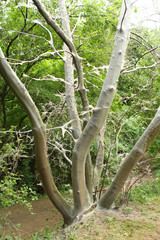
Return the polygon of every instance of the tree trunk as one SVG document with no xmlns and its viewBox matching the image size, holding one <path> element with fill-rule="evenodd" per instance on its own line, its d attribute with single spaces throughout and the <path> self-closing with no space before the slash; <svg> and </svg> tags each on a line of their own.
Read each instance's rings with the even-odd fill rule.
<svg viewBox="0 0 160 240">
<path fill-rule="evenodd" d="M 85 171 L 85 161 L 86 157 L 89 152 L 90 147 L 93 142 L 95 138 L 99 133 L 109 112 L 115 93 L 118 80 L 123 63 L 129 36 L 130 24 L 129 20 L 131 7 L 131 1 L 129 0 L 127 6 L 123 4 L 120 16 L 114 44 L 113 52 L 109 67 L 99 99 L 95 108 L 92 116 L 88 122 L 80 137 L 77 141 L 73 150 L 72 168 L 73 188 L 75 191 L 74 197 L 74 201 L 78 212 L 82 211 L 89 206 L 90 203 L 87 197 L 87 191 L 84 179 Z"/>
<path fill-rule="evenodd" d="M 93 177 L 94 175 L 93 182 L 94 190 L 96 190 L 96 189 L 99 185 L 99 183 L 100 181 L 103 168 L 104 158 L 105 145 L 104 142 L 104 136 L 106 125 L 106 121 L 105 121 L 103 126 L 100 132 L 97 137 L 97 150 L 98 148 L 97 153 L 96 162 L 94 168 Z"/>
<path fill-rule="evenodd" d="M 160 106 L 154 118 L 138 141 L 130 152 L 126 157 L 119 170 L 115 178 L 109 188 L 102 197 L 99 201 L 98 204 L 101 208 L 110 208 L 113 203 L 115 200 L 118 194 L 121 190 L 123 186 L 129 175 L 137 163 L 145 153 L 149 146 L 158 135 L 160 132 Z"/>
<path fill-rule="evenodd" d="M 24 85 L 19 79 L 8 63 L 0 47 L 0 73 L 6 82 L 10 87 L 13 91 L 25 109 L 30 121 L 32 128 L 34 137 L 37 167 L 41 178 L 44 189 L 52 202 L 63 216 L 66 223 L 72 222 L 74 217 L 72 214 L 72 209 L 64 199 L 59 192 L 56 187 L 52 176 L 50 166 L 48 160 L 47 152 L 45 126 L 42 121 L 38 110 L 29 94 Z"/>
<path fill-rule="evenodd" d="M 75 139 L 78 139 L 82 131 L 80 124 L 76 107 L 76 103 L 74 93 L 74 83 L 73 68 L 72 53 L 69 53 L 69 49 L 65 43 L 64 48 L 64 52 L 65 60 L 64 62 L 65 66 L 65 70 L 66 92 L 66 98 L 67 104 L 69 111 L 70 117 L 72 121 L 72 126 L 73 132 Z M 88 154 L 86 158 L 85 173 L 85 174 L 82 181 L 84 180 L 86 186 L 85 187 L 84 195 L 83 196 L 83 200 L 85 200 L 86 198 L 86 203 L 83 201 L 82 205 L 88 205 L 88 199 L 92 200 L 93 184 L 92 164 L 90 156 L 90 154 Z M 83 129 L 89 119 L 89 110 L 88 105 L 89 107 L 88 101 L 83 83 L 83 72 L 82 63 L 80 63 L 79 66 L 78 70 L 79 80 L 79 91 L 82 101 L 83 107 L 83 109 L 85 112 L 84 116 Z M 71 30 L 70 29 L 69 20 L 66 8 L 65 0 L 59 0 L 59 6 L 62 22 L 63 31 L 70 41 L 72 42 Z M 78 203 L 77 202 L 75 202 L 75 206 L 80 206 L 76 204 Z M 74 193 L 74 188 L 73 190 L 73 195 Z M 80 211 L 75 210 L 78 212 Z"/>
<path fill-rule="evenodd" d="M 65 83 L 66 101 L 69 113 L 70 118 L 72 121 L 71 123 L 72 127 L 73 137 L 76 139 L 78 139 L 82 131 L 80 121 L 78 114 L 76 102 L 75 98 L 74 83 L 74 67 L 72 58 L 72 54 L 66 44 L 64 44 L 64 59 L 65 79 Z M 66 10 L 65 1 L 63 0 L 59 0 L 59 6 L 62 22 L 63 31 L 70 40 L 72 42 L 71 30 L 70 29 L 69 20 L 68 15 Z"/>
</svg>

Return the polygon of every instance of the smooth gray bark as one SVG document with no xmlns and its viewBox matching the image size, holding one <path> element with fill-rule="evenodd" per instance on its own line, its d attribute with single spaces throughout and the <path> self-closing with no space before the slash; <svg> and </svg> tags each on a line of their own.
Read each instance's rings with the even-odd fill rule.
<svg viewBox="0 0 160 240">
<path fill-rule="evenodd" d="M 73 137 L 76 139 L 78 139 L 82 131 L 80 121 L 78 114 L 75 96 L 74 85 L 74 68 L 72 54 L 66 44 L 64 44 L 64 59 L 65 79 L 65 89 L 66 101 L 69 113 L 70 118 L 72 121 L 71 123 L 72 127 Z M 59 0 L 59 6 L 62 22 L 63 31 L 70 41 L 72 42 L 72 38 L 69 21 L 68 15 L 66 9 L 65 1 L 63 0 Z"/>
<path fill-rule="evenodd" d="M 37 8 L 40 13 L 46 21 L 53 29 L 57 34 L 63 41 L 68 47 L 73 57 L 75 67 L 77 71 L 78 79 L 78 87 L 79 91 L 82 101 L 83 108 L 86 113 L 85 112 L 86 119 L 87 121 L 89 110 L 89 105 L 86 90 L 84 86 L 83 71 L 82 60 L 80 56 L 79 56 L 75 47 L 73 43 L 70 38 L 66 34 L 60 27 L 57 23 L 57 22 L 53 20 L 53 19 L 49 13 L 46 9 L 44 5 L 38 0 L 33 0 L 33 1 Z M 60 4 L 64 3 L 64 7 L 65 5 L 65 1 L 59 1 Z"/>
<path fill-rule="evenodd" d="M 64 62 L 65 68 L 66 93 L 66 100 L 69 112 L 70 118 L 72 121 L 72 125 L 73 135 L 75 139 L 78 139 L 82 131 L 78 114 L 76 106 L 76 102 L 74 92 L 74 75 L 72 55 L 72 54 L 68 52 L 70 51 L 66 44 L 64 46 L 64 54 L 65 58 Z M 92 200 L 93 188 L 93 168 L 90 154 L 88 153 L 87 157 L 86 158 L 85 171 L 85 175 L 84 177 L 86 185 L 90 198 L 91 202 Z M 72 43 L 72 36 L 70 27 L 69 20 L 66 8 L 65 0 L 59 0 L 59 6 L 62 23 L 62 27 L 65 34 L 69 39 Z M 79 93 L 80 93 L 83 105 L 83 109 L 86 113 L 83 116 L 83 128 L 84 128 L 89 119 L 89 114 L 88 101 L 85 89 L 83 84 L 83 69 L 81 65 L 81 70 L 82 74 L 78 74 L 81 75 L 79 83 Z M 74 174 L 72 171 L 72 175 Z M 85 200 L 85 195 L 84 198 Z M 87 200 L 88 202 L 88 197 Z"/>
<path fill-rule="evenodd" d="M 123 3 L 123 5 L 120 16 L 114 44 L 113 52 L 108 70 L 101 93 L 96 106 L 93 112 L 92 116 L 89 121 L 75 145 L 73 152 L 72 168 L 73 180 L 73 189 L 75 190 L 74 199 L 77 209 L 77 213 L 78 211 L 82 211 L 89 206 L 90 202 L 87 202 L 87 193 L 85 183 L 83 180 L 85 173 L 85 160 L 88 153 L 91 145 L 95 138 L 97 136 L 101 129 L 107 116 L 114 97 L 118 80 L 122 67 L 127 46 L 128 42 L 130 26 L 130 21 L 129 21 L 131 9 L 131 1 L 127 1 L 127 9 Z"/>
<path fill-rule="evenodd" d="M 99 185 L 99 183 L 100 181 L 103 168 L 104 160 L 104 153 L 105 147 L 104 140 L 104 136 L 106 125 L 106 121 L 105 121 L 100 132 L 97 137 L 97 154 L 96 161 L 93 172 L 93 185 L 95 190 Z"/>
<path fill-rule="evenodd" d="M 52 202 L 63 216 L 66 223 L 72 222 L 73 218 L 72 213 L 72 209 L 65 200 L 59 192 L 56 187 L 52 176 L 50 166 L 48 161 L 46 141 L 46 133 L 45 126 L 42 121 L 41 117 L 38 110 L 36 106 L 24 85 L 19 79 L 16 74 L 10 66 L 5 57 L 0 47 L 0 73 L 6 82 L 10 87 L 17 97 L 18 99 L 25 109 L 28 116 L 31 124 L 34 137 L 37 167 L 41 178 L 44 189 L 48 196 Z"/>
</svg>

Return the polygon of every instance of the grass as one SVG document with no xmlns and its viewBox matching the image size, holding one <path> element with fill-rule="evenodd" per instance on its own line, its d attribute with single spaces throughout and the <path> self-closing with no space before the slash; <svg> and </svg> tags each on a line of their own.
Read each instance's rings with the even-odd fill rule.
<svg viewBox="0 0 160 240">
<path fill-rule="evenodd" d="M 131 192 L 129 199 L 131 201 L 141 203 L 146 203 L 148 200 L 157 196 L 160 196 L 160 175 L 158 179 L 157 177 L 157 180 L 144 182 L 141 186 L 138 186 L 134 188 Z"/>
<path fill-rule="evenodd" d="M 63 239 L 68 240 L 131 240 L 141 240 L 145 239 L 146 240 L 159 239 L 160 233 L 160 171 L 157 171 L 155 180 L 146 182 L 139 186 L 137 186 L 133 189 L 132 189 L 128 200 L 128 204 L 117 210 L 113 210 L 105 211 L 96 210 L 88 215 L 79 223 L 71 227 L 65 228 L 67 229 L 62 229 L 62 223 L 58 224 L 57 228 L 52 229 L 47 227 L 39 232 L 35 232 L 31 237 L 26 239 L 33 240 L 40 240 L 44 239 L 53 240 Z M 0 238 L 2 240 L 22 240 L 18 237 L 5 236 L 5 238 Z"/>
<path fill-rule="evenodd" d="M 150 206 L 149 203 L 144 205 L 132 203 L 129 206 L 129 212 L 123 209 L 116 211 L 105 211 L 107 212 L 98 211 L 92 215 L 89 219 L 85 219 L 81 224 L 76 225 L 70 229 L 71 234 L 76 233 L 76 237 L 73 239 L 82 240 L 89 240 L 93 239 L 97 240 L 101 239 L 106 240 L 125 240 L 132 239 L 136 240 L 147 239 L 157 239 L 160 233 L 159 228 L 160 230 L 160 222 L 157 221 L 159 217 L 160 203 L 160 198 L 157 198 L 149 202 L 153 205 L 147 213 L 148 206 Z M 156 200 L 159 199 L 159 202 Z M 62 239 L 64 238 L 59 238 Z"/>
</svg>

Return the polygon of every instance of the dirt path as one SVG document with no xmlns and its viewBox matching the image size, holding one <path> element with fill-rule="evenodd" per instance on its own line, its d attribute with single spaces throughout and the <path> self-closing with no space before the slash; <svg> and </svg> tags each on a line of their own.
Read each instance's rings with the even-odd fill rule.
<svg viewBox="0 0 160 240">
<path fill-rule="evenodd" d="M 137 240 L 160 240 L 160 200 L 159 196 L 149 200 L 145 204 L 135 203 L 130 203 L 126 206 L 124 206 L 116 211 L 98 211 L 93 212 L 91 216 L 86 216 L 81 222 L 70 228 L 56 232 L 56 228 L 53 232 L 54 237 L 58 237 L 55 239 L 65 240 L 69 239 L 82 240 L 126 240 L 130 239 Z M 35 232 L 40 232 L 42 228 L 44 231 L 47 226 L 53 229 L 56 225 L 62 221 L 62 217 L 54 207 L 47 197 L 32 202 L 32 213 L 24 206 L 19 205 L 15 205 L 10 207 L 6 209 L 0 209 L 0 236 L 18 236 L 25 240 L 28 240 L 31 235 Z M 2 217 L 8 221 L 6 222 L 1 220 Z"/>
<path fill-rule="evenodd" d="M 141 204 L 131 203 L 117 210 L 96 210 L 91 213 L 87 214 L 84 219 L 81 220 L 81 222 L 65 230 L 60 234 L 58 239 L 63 240 L 73 239 L 78 240 L 160 240 L 160 199 L 156 198 L 151 201 L 145 204 Z"/>
<path fill-rule="evenodd" d="M 0 224 L 3 224 L 3 228 L 0 229 L 0 233 L 4 236 L 9 235 L 17 235 L 23 238 L 24 239 L 28 239 L 28 237 L 32 235 L 35 231 L 39 231 L 43 228 L 44 230 L 46 226 L 53 227 L 62 220 L 61 216 L 56 210 L 48 198 L 44 198 L 32 202 L 32 208 L 33 206 L 32 215 L 31 213 L 25 206 L 17 205 L 12 206 L 7 208 L 8 209 L 0 209 L 0 215 L 5 218 L 8 214 L 7 220 L 8 218 L 7 224 L 0 222 Z"/>
<path fill-rule="evenodd" d="M 126 240 L 130 239 L 135 240 L 160 240 L 160 198 L 158 197 L 149 201 L 145 204 L 136 203 L 132 203 L 117 210 L 102 211 L 98 210 L 94 211 L 86 216 L 82 221 L 73 226 L 60 231 L 53 231 L 53 235 L 56 239 L 65 240 L 69 239 L 82 240 Z M 19 236 L 24 239 L 28 240 L 31 235 L 36 231 L 39 232 L 47 226 L 53 229 L 54 226 L 59 223 L 62 219 L 61 215 L 57 212 L 51 203 L 47 198 L 43 198 L 32 202 L 33 210 L 34 214 L 32 214 L 23 206 L 17 205 L 7 208 L 6 210 L 2 209 L 0 211 L 0 216 L 6 217 L 6 215 L 10 210 L 10 214 L 8 217 L 8 221 L 9 225 L 6 226 L 3 221 L 3 228 L 0 229 L 0 232 L 5 236 L 9 235 L 12 236 Z M 15 226 L 20 223 L 19 227 Z"/>
</svg>

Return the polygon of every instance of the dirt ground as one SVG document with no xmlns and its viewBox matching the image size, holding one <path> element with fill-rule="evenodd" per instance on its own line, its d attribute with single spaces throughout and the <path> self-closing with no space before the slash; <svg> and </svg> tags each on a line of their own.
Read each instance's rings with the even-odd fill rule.
<svg viewBox="0 0 160 240">
<path fill-rule="evenodd" d="M 131 203 L 127 206 L 122 207 L 121 209 L 104 211 L 105 210 L 97 210 L 90 215 L 85 218 L 82 222 L 70 228 L 70 231 L 67 230 L 66 235 L 63 232 L 63 237 L 58 238 L 62 240 L 68 239 L 83 240 L 131 240 L 129 239 L 136 240 L 160 240 L 160 201 L 155 200 L 148 205 L 132 204 Z"/>
<path fill-rule="evenodd" d="M 46 197 L 32 202 L 32 206 L 33 208 L 31 213 L 25 206 L 17 205 L 12 206 L 7 208 L 8 209 L 0 209 L 0 215 L 5 218 L 7 215 L 7 223 L 3 222 L 3 228 L 0 229 L 0 233 L 4 236 L 9 235 L 14 235 L 22 237 L 24 239 L 28 239 L 28 237 L 32 235 L 35 231 L 40 231 L 43 227 L 43 229 L 47 226 L 51 227 L 52 228 L 63 219 L 62 218 L 61 216 L 54 207 L 50 200 Z"/>
<path fill-rule="evenodd" d="M 160 198 L 154 199 L 146 204 L 141 205 L 141 204 L 132 203 L 117 210 L 112 210 L 106 211 L 96 210 L 92 213 L 88 214 L 77 224 L 64 230 L 63 229 L 58 231 L 54 230 L 54 226 L 62 222 L 62 218 L 60 214 L 56 211 L 51 203 L 47 198 L 43 198 L 32 202 L 33 210 L 31 211 L 35 214 L 31 214 L 24 206 L 17 205 L 10 207 L 5 210 L 0 209 L 0 215 L 6 217 L 6 214 L 10 213 L 7 218 L 9 225 L 5 225 L 3 222 L 3 227 L 0 231 L 5 236 L 9 235 L 22 237 L 23 239 L 27 240 L 35 231 L 39 232 L 47 226 L 51 227 L 53 230 L 53 235 L 54 239 L 66 240 L 70 239 L 79 240 L 126 240 L 130 239 L 135 240 L 160 240 Z"/>
<path fill-rule="evenodd" d="M 148 200 L 145 204 L 135 203 L 130 203 L 121 207 L 121 208 L 114 210 L 103 211 L 96 209 L 92 212 L 85 215 L 80 222 L 71 227 L 66 228 L 65 230 L 60 228 L 56 231 L 56 226 L 61 226 L 63 221 L 61 216 L 47 197 L 32 201 L 32 213 L 25 206 L 17 205 L 12 206 L 5 209 L 0 209 L 0 232 L 2 236 L 18 236 L 25 240 L 28 240 L 31 235 L 35 232 L 39 232 L 43 229 L 44 231 L 47 226 L 53 229 L 53 238 L 63 240 L 130 240 L 128 239 L 137 240 L 160 240 L 160 197 L 156 197 Z M 8 221 L 1 221 L 2 217 Z M 37 240 L 42 238 L 33 238 Z"/>
</svg>

